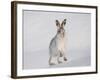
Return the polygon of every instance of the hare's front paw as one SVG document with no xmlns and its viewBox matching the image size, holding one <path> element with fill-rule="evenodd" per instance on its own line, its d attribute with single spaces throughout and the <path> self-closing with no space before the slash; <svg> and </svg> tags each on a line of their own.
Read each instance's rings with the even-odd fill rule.
<svg viewBox="0 0 100 80">
<path fill-rule="evenodd" d="M 58 63 L 63 63 L 63 61 L 58 60 Z"/>
<path fill-rule="evenodd" d="M 67 61 L 67 59 L 68 58 L 64 57 L 64 61 Z"/>
<path fill-rule="evenodd" d="M 58 58 L 58 63 L 63 63 L 63 58 Z"/>
</svg>

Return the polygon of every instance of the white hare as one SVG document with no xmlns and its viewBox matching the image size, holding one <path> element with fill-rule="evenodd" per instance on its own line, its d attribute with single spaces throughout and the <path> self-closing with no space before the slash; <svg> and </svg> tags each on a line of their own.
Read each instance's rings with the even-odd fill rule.
<svg viewBox="0 0 100 80">
<path fill-rule="evenodd" d="M 62 63 L 62 61 L 60 61 L 61 56 L 63 59 L 63 61 L 67 61 L 67 59 L 65 55 L 65 31 L 64 27 L 66 23 L 66 19 L 64 19 L 60 25 L 60 23 L 57 19 L 56 21 L 57 31 L 57 33 L 53 39 L 51 41 L 49 47 L 50 58 L 49 59 L 49 64 L 52 65 L 60 63 Z"/>
</svg>

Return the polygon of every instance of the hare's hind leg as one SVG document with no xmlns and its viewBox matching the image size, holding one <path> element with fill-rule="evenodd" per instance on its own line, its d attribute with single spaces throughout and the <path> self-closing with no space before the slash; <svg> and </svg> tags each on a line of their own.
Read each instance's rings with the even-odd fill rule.
<svg viewBox="0 0 100 80">
<path fill-rule="evenodd" d="M 56 65 L 57 63 L 56 57 L 57 58 L 58 57 L 54 56 L 50 56 L 49 61 L 49 65 Z"/>
<path fill-rule="evenodd" d="M 54 63 L 52 61 L 52 57 L 50 55 L 49 61 L 49 65 L 54 65 Z"/>
</svg>

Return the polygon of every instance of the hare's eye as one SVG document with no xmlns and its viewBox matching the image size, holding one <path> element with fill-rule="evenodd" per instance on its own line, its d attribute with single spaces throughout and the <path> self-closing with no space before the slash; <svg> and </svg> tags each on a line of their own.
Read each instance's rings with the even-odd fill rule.
<svg viewBox="0 0 100 80">
<path fill-rule="evenodd" d="M 58 33 L 60 33 L 60 30 L 58 30 Z"/>
</svg>

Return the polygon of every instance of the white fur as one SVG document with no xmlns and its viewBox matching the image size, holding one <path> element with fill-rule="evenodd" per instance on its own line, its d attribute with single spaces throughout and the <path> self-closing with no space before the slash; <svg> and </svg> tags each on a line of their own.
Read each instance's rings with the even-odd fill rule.
<svg viewBox="0 0 100 80">
<path fill-rule="evenodd" d="M 60 26 L 60 24 L 57 20 L 58 24 L 58 28 L 59 26 L 58 31 L 60 30 L 60 32 L 57 32 L 56 36 L 51 40 L 49 47 L 49 51 L 50 55 L 49 64 L 51 65 L 61 63 L 64 61 L 65 58 L 67 60 L 65 56 L 65 32 L 64 28 L 61 28 L 64 26 Z M 63 57 L 63 59 L 61 62 L 60 58 Z"/>
</svg>

